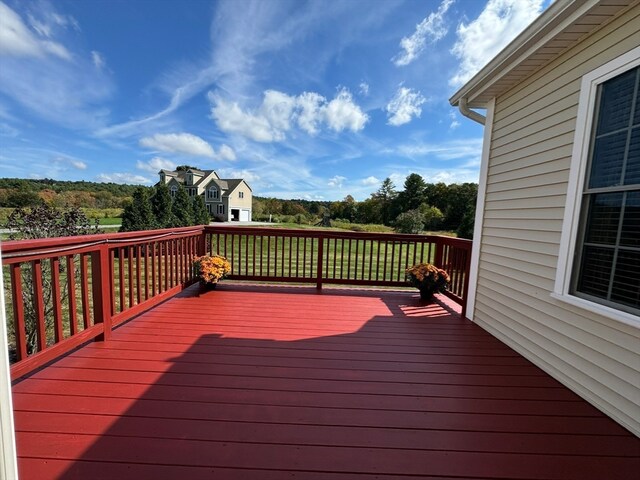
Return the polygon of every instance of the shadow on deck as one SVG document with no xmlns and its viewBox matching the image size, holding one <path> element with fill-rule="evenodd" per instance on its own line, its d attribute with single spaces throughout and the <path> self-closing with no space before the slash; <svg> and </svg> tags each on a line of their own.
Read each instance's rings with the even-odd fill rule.
<svg viewBox="0 0 640 480">
<path fill-rule="evenodd" d="M 416 295 L 389 291 L 293 288 L 222 284 L 217 290 L 200 296 L 194 287 L 117 329 L 109 343 L 91 343 L 14 386 L 14 401 L 20 472 L 24 479 L 285 479 L 374 479 L 417 478 L 630 479 L 640 471 L 639 440 L 476 325 L 462 319 L 444 302 L 422 305 Z"/>
</svg>

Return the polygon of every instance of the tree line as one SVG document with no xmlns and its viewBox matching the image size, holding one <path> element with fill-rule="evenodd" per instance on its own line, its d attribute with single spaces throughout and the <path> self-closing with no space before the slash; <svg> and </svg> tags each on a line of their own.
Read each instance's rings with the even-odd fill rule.
<svg viewBox="0 0 640 480">
<path fill-rule="evenodd" d="M 406 177 L 402 190 L 398 190 L 390 178 L 385 179 L 378 190 L 363 201 L 357 201 L 349 194 L 341 201 L 283 200 L 272 198 L 254 197 L 253 208 L 253 219 L 279 221 L 286 220 L 306 223 L 324 218 L 355 223 L 387 225 L 402 233 L 417 233 L 427 230 L 433 231 L 440 230 L 456 231 L 460 238 L 472 238 L 478 185 L 474 183 L 453 184 L 437 183 L 427 183 L 419 174 L 413 173 Z"/>
</svg>

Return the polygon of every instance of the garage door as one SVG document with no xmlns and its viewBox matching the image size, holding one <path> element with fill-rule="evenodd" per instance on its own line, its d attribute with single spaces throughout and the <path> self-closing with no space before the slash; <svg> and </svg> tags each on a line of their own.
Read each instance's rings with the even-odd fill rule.
<svg viewBox="0 0 640 480">
<path fill-rule="evenodd" d="M 249 217 L 249 212 L 251 212 L 247 209 L 243 209 L 241 210 L 240 211 L 240 221 L 249 221 L 250 215 Z"/>
</svg>

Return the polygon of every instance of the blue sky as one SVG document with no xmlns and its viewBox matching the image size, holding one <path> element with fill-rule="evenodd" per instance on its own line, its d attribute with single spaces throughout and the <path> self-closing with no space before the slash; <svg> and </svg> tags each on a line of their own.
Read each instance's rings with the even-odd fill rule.
<svg viewBox="0 0 640 480">
<path fill-rule="evenodd" d="M 45 178 L 154 184 L 159 169 L 185 164 L 216 170 L 224 178 L 246 178 L 256 195 L 329 200 L 343 199 L 349 193 L 360 201 L 376 190 L 384 178 L 391 177 L 399 189 L 408 173 L 417 172 L 429 182 L 457 183 L 478 180 L 483 129 L 450 107 L 447 98 L 546 8 L 551 0 L 381 0 L 315 1 L 93 0 L 23 1 L 0 0 L 0 175 L 4 177 Z"/>
</svg>

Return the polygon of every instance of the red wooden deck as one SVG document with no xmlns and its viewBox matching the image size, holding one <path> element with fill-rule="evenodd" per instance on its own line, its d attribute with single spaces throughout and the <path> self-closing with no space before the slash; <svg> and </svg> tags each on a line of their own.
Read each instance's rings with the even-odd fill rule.
<svg viewBox="0 0 640 480">
<path fill-rule="evenodd" d="M 392 292 L 298 288 L 242 286 L 229 283 L 198 297 L 194 287 L 115 330 L 111 342 L 87 345 L 13 386 L 20 474 L 22 479 L 313 479 L 486 478 L 549 479 L 633 479 L 640 473 L 640 441 L 621 427 L 474 324 L 462 319 L 442 304 L 421 305 L 415 294 Z"/>
</svg>

